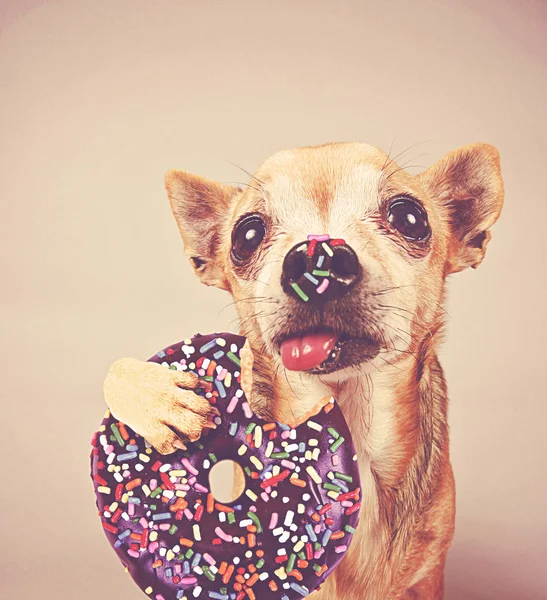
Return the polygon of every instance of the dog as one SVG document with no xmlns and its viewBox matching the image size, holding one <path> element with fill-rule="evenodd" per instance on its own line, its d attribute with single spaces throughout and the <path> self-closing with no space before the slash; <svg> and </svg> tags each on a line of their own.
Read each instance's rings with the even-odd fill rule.
<svg viewBox="0 0 547 600">
<path fill-rule="evenodd" d="M 480 264 L 503 205 L 503 184 L 498 150 L 483 142 L 457 149 L 415 177 L 379 149 L 362 143 L 336 143 L 278 152 L 264 162 L 245 187 L 231 187 L 177 169 L 167 172 L 164 184 L 192 269 L 204 284 L 228 291 L 233 297 L 240 321 L 240 333 L 246 337 L 254 358 L 251 406 L 259 416 L 287 423 L 300 421 L 325 394 L 335 396 L 352 431 L 361 477 L 363 508 L 358 529 L 348 553 L 313 597 L 317 600 L 443 599 L 445 559 L 454 534 L 455 486 L 450 462 L 447 417 L 447 389 L 437 353 L 443 335 L 445 284 L 448 275 Z M 210 403 L 192 392 L 198 382 L 194 375 L 127 357 L 112 364 L 104 384 L 105 400 L 115 417 L 127 423 L 164 455 L 185 447 L 184 440 L 197 440 L 205 427 L 214 427 Z M 332 260 L 331 293 L 304 300 L 291 284 L 303 269 L 297 247 L 311 234 L 327 234 L 344 242 Z"/>
</svg>

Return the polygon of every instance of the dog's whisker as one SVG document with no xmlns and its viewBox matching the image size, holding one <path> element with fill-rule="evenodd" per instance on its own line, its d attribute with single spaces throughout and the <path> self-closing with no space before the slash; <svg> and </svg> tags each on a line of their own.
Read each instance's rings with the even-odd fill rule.
<svg viewBox="0 0 547 600">
<path fill-rule="evenodd" d="M 370 296 L 377 296 L 382 295 L 391 291 L 399 290 L 400 289 L 414 287 L 418 287 L 418 285 L 416 284 L 407 284 L 405 285 L 395 286 L 388 288 L 384 288 L 384 289 L 369 293 Z"/>
<path fill-rule="evenodd" d="M 414 316 L 413 312 L 407 309 L 400 307 L 379 304 L 378 307 L 382 308 L 391 309 L 391 314 L 400 318 L 403 318 L 408 321 L 413 325 L 419 327 L 424 330 L 428 332 L 430 337 L 434 336 L 433 335 L 430 329 L 424 325 L 418 322 L 417 320 L 406 315 L 401 314 L 397 311 L 402 311 Z M 438 307 L 442 309 L 441 305 Z"/>
<path fill-rule="evenodd" d="M 378 358 L 388 365 L 401 371 L 405 371 L 401 367 L 387 360 L 381 356 L 378 355 Z"/>
<path fill-rule="evenodd" d="M 392 311 L 392 315 L 399 318 L 403 319 L 408 322 L 410 322 L 412 326 L 415 326 L 419 328 L 423 331 L 427 333 L 427 337 L 431 338 L 434 336 L 433 335 L 430 329 L 426 326 L 412 319 L 405 315 Z"/>
<path fill-rule="evenodd" d="M 390 164 L 395 164 L 398 158 L 399 158 L 405 154 L 412 149 L 420 145 L 431 142 L 433 140 L 422 140 L 422 141 L 412 144 L 408 147 L 399 153 L 391 159 L 390 160 Z M 387 165 L 385 163 L 382 169 L 382 173 L 384 171 Z M 390 151 L 388 155 L 388 158 L 390 158 L 391 150 L 390 148 Z M 411 160 L 415 160 L 416 156 Z M 422 156 L 427 154 L 423 154 L 419 156 Z"/>
<path fill-rule="evenodd" d="M 266 297 L 260 298 L 247 298 L 237 299 L 231 302 L 226 304 L 223 308 L 219 310 L 218 314 L 220 314 L 229 308 L 234 307 L 237 309 L 237 305 L 244 304 L 249 305 L 256 304 L 254 305 L 263 304 L 279 304 L 278 300 Z"/>
<path fill-rule="evenodd" d="M 291 383 L 290 383 L 286 369 L 283 369 L 283 372 L 288 385 L 292 392 L 295 398 L 298 398 L 298 396 Z M 296 421 L 296 416 L 293 409 L 291 404 L 289 402 L 288 406 L 294 420 L 295 419 Z"/>
<path fill-rule="evenodd" d="M 384 177 L 384 183 L 386 182 L 393 176 L 397 173 L 404 170 L 408 169 L 415 168 L 425 169 L 427 167 L 424 165 L 419 165 L 415 164 L 411 165 L 405 164 L 403 166 L 399 166 Z"/>
<path fill-rule="evenodd" d="M 262 192 L 266 191 L 264 189 L 265 183 L 259 179 L 253 174 L 248 171 L 239 165 L 228 159 L 224 157 L 224 161 L 225 160 L 237 168 L 250 177 L 250 178 L 258 183 L 260 187 L 260 191 Z"/>
<path fill-rule="evenodd" d="M 267 312 L 263 311 L 259 311 L 258 313 L 254 313 L 246 318 L 237 317 L 231 322 L 238 322 L 243 327 L 250 323 L 251 324 L 257 320 L 274 316 L 276 313 L 276 311 Z"/>
<path fill-rule="evenodd" d="M 409 350 L 405 350 L 394 347 L 396 346 L 391 345 L 389 348 L 384 351 L 380 351 L 379 354 L 389 354 L 393 352 L 394 353 L 410 355 L 416 359 L 418 359 L 418 356 L 413 352 Z"/>
<path fill-rule="evenodd" d="M 258 297 L 241 298 L 235 299 L 226 306 L 229 306 L 245 302 L 253 303 L 270 302 L 279 303 L 279 300 L 277 299 L 266 296 L 256 296 Z"/>
<path fill-rule="evenodd" d="M 239 299 L 227 304 L 224 308 L 225 308 L 242 304 L 252 304 L 256 305 L 263 304 L 279 304 L 278 300 L 271 298 L 263 297 L 265 298 L 247 298 Z"/>
<path fill-rule="evenodd" d="M 383 323 L 383 325 L 388 327 L 399 332 L 404 334 L 410 339 L 412 339 L 412 335 L 406 330 L 396 327 L 393 325 L 389 323 Z"/>
<path fill-rule="evenodd" d="M 232 185 L 234 184 L 239 186 L 243 186 L 256 191 L 260 193 L 262 193 L 261 189 L 248 183 L 241 182 L 237 181 L 226 181 L 228 182 L 223 182 L 228 185 Z"/>
<path fill-rule="evenodd" d="M 393 149 L 396 137 L 395 135 L 394 135 L 388 152 L 386 156 L 386 158 L 383 165 L 381 169 L 381 172 L 383 172 L 386 166 L 391 160 L 391 153 Z"/>
</svg>

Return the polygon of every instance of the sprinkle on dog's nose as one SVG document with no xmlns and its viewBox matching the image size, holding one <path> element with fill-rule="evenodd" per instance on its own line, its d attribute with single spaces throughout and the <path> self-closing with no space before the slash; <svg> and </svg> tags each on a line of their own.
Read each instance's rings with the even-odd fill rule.
<svg viewBox="0 0 547 600">
<path fill-rule="evenodd" d="M 297 244 L 289 251 L 284 260 L 281 283 L 286 293 L 303 301 L 318 304 L 341 297 L 349 291 L 361 276 L 361 265 L 353 249 L 342 239 L 331 239 L 328 234 L 309 234 L 306 242 Z"/>
</svg>

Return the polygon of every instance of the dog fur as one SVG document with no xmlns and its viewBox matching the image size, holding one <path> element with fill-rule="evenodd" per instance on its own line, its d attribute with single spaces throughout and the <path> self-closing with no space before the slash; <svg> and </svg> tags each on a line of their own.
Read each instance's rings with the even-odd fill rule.
<svg viewBox="0 0 547 600">
<path fill-rule="evenodd" d="M 468 267 L 476 268 L 481 262 L 503 203 L 503 188 L 498 151 L 488 144 L 474 144 L 451 153 L 421 174 L 414 177 L 379 149 L 360 143 L 340 143 L 280 152 L 265 161 L 246 187 L 234 188 L 177 169 L 166 173 L 166 189 L 189 259 L 202 282 L 231 292 L 240 318 L 240 333 L 246 336 L 254 359 L 250 402 L 257 415 L 291 424 L 300 421 L 316 406 L 318 399 L 331 394 L 337 399 L 351 428 L 361 473 L 363 504 L 360 523 L 352 546 L 333 574 L 312 597 L 318 600 L 442 599 L 445 560 L 454 533 L 455 489 L 449 454 L 446 383 L 436 354 L 443 335 L 445 283 L 447 276 Z M 181 438 L 196 440 L 204 427 L 211 426 L 212 408 L 190 391 L 197 384 L 193 376 L 134 359 L 121 359 L 112 366 L 105 382 L 105 399 L 113 413 L 167 455 L 182 445 Z M 280 287 L 283 258 L 293 245 L 306 239 L 307 233 L 325 233 L 345 239 L 357 254 L 366 277 L 350 297 L 317 315 L 310 306 L 300 307 Z M 299 330 L 303 323 L 313 330 L 320 320 L 338 331 L 355 330 L 382 343 L 377 356 L 327 375 L 313 375 L 285 370 L 279 356 L 278 336 Z M 426 210 L 432 233 L 427 244 L 413 244 L 386 225 L 386 210 L 392 198 L 403 195 L 417 199 Z M 267 235 L 250 263 L 239 267 L 230 259 L 232 229 L 240 217 L 248 212 L 263 215 Z"/>
</svg>

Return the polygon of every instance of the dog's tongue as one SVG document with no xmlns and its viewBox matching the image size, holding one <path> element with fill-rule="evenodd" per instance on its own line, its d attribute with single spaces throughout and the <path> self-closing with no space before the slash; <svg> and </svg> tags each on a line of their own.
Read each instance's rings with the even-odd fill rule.
<svg viewBox="0 0 547 600">
<path fill-rule="evenodd" d="M 331 334 L 316 334 L 288 339 L 281 344 L 281 356 L 283 364 L 288 370 L 299 371 L 306 371 L 318 366 L 327 358 L 334 347 L 337 341 L 335 336 Z"/>
</svg>

